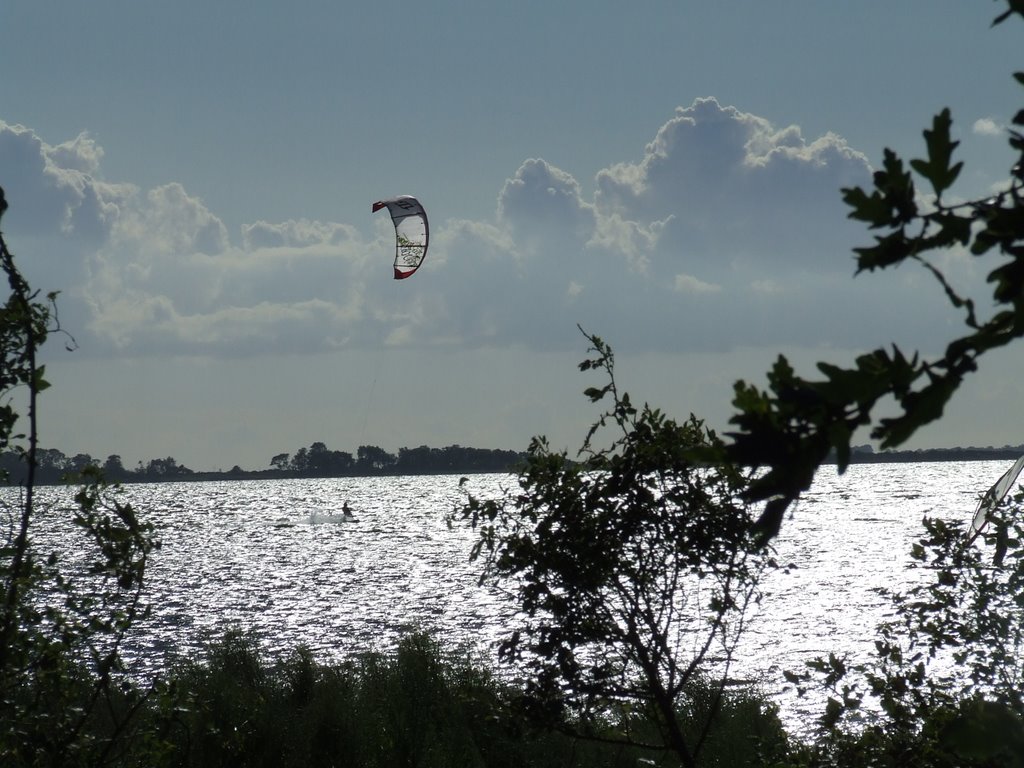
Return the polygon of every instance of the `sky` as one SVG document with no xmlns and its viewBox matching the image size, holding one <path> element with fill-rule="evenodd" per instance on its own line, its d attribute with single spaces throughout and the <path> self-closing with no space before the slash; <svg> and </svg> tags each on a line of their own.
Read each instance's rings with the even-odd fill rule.
<svg viewBox="0 0 1024 768">
<path fill-rule="evenodd" d="M 456 445 L 521 450 L 538 434 L 572 453 L 598 413 L 581 392 L 604 381 L 576 369 L 588 350 L 579 326 L 613 346 L 620 388 L 682 420 L 692 412 L 726 433 L 736 379 L 759 383 L 779 353 L 810 376 L 815 361 L 850 362 L 858 352 L 891 344 L 932 354 L 963 327 L 932 278 L 912 269 L 856 276 L 852 248 L 871 243 L 871 233 L 847 219 L 840 188 L 868 184 L 886 146 L 910 157 L 923 153 L 922 131 L 941 108 L 951 107 L 964 171 L 954 193 L 968 199 L 999 188 L 1011 163 L 1005 128 L 1020 104 L 1021 23 L 989 26 L 1004 3 L 922 0 L 827 3 L 816 0 L 693 0 L 337 3 L 332 0 L 43 3 L 7 0 L 0 9 L 0 179 L 10 204 L 2 232 L 34 288 L 59 291 L 60 322 L 76 343 L 54 336 L 45 353 L 50 383 L 41 403 L 41 441 L 70 455 L 121 456 L 126 466 L 168 456 L 193 469 L 267 468 L 272 457 L 319 441 L 336 450 Z M 1024 444 L 1024 355 L 1015 347 L 984 360 L 941 421 L 918 434 L 910 448 Z M 403 193 L 418 196 L 431 218 L 431 246 L 422 269 L 409 280 L 393 281 L 394 229 L 373 201 Z M 952 250 L 936 257 L 958 288 L 978 294 L 993 265 Z"/>
</svg>

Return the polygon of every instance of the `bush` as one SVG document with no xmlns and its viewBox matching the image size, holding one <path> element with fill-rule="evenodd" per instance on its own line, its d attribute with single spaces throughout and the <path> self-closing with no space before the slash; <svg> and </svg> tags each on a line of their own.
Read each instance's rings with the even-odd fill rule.
<svg viewBox="0 0 1024 768">
<path fill-rule="evenodd" d="M 563 723 L 564 728 L 537 728 L 516 706 L 523 692 L 495 678 L 487 667 L 464 652 L 448 653 L 430 636 L 420 633 L 403 638 L 393 653 L 368 653 L 334 665 L 317 663 L 307 649 L 299 649 L 277 661 L 266 660 L 253 637 L 233 631 L 210 645 L 203 659 L 180 663 L 171 670 L 169 689 L 175 693 L 149 715 L 162 723 L 165 736 L 161 761 L 147 764 L 168 766 L 315 767 L 391 768 L 396 766 L 501 768 L 587 766 L 611 768 L 636 768 L 639 759 L 662 758 L 661 754 L 611 742 L 623 724 L 611 722 L 581 740 L 567 732 L 579 724 Z M 772 706 L 753 693 L 728 694 L 710 733 L 701 766 L 759 766 L 786 753 L 786 736 Z M 693 709 L 680 717 L 699 728 L 716 686 L 704 685 L 693 689 Z M 630 726 L 653 731 L 657 723 L 644 721 Z"/>
</svg>

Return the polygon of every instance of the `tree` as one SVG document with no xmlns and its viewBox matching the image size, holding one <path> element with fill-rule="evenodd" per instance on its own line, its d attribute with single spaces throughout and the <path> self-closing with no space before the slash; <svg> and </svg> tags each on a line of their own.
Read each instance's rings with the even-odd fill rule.
<svg viewBox="0 0 1024 768">
<path fill-rule="evenodd" d="M 823 379 L 810 381 L 797 375 L 784 356 L 780 356 L 768 375 L 768 392 L 741 381 L 735 385 L 733 432 L 724 455 L 734 462 L 766 469 L 747 489 L 747 500 L 766 503 L 758 528 L 763 541 L 777 535 L 786 510 L 811 483 L 815 472 L 834 450 L 841 472 L 849 462 L 851 441 L 857 429 L 868 427 L 883 449 L 900 446 L 923 426 L 941 417 L 945 406 L 967 375 L 975 371 L 982 356 L 1024 336 L 1024 109 L 1016 113 L 1008 142 L 1017 155 L 1003 190 L 985 198 L 962 202 L 950 199 L 950 190 L 963 166 L 952 158 L 958 142 L 951 140 L 952 119 L 948 109 L 935 116 L 931 128 L 924 131 L 926 157 L 905 163 L 893 150 L 885 149 L 882 169 L 873 174 L 874 189 L 849 188 L 842 191 L 852 217 L 878 232 L 873 245 L 855 249 L 859 272 L 884 270 L 912 262 L 929 272 L 954 308 L 961 311 L 966 332 L 949 342 L 943 354 L 931 360 L 899 350 L 878 348 L 857 358 L 852 368 L 818 363 Z M 961 295 L 927 256 L 954 247 L 962 247 L 976 257 L 1003 257 L 988 274 L 993 310 L 984 318 L 980 311 L 986 302 Z M 1020 0 L 1006 0 L 1008 9 L 994 20 L 994 26 L 1024 12 Z M 875 416 L 880 401 L 895 401 L 896 414 L 881 419 Z M 925 182 L 934 197 L 924 202 L 914 176 Z M 1013 75 L 1024 86 L 1024 71 Z"/>
<path fill-rule="evenodd" d="M 127 469 L 123 466 L 121 455 L 113 454 L 108 456 L 103 465 L 103 475 L 110 480 L 115 482 L 124 478 L 128 473 Z"/>
<path fill-rule="evenodd" d="M 346 452 L 331 450 L 322 442 L 314 442 L 309 448 L 307 455 L 307 464 L 306 471 L 319 475 L 336 475 L 348 473 L 353 465 L 353 458 L 351 454 Z"/>
<path fill-rule="evenodd" d="M 75 473 L 81 473 L 89 467 L 94 466 L 96 463 L 90 455 L 85 453 L 79 453 L 68 460 L 67 467 L 70 472 Z"/>
<path fill-rule="evenodd" d="M 194 474 L 192 470 L 183 465 L 178 464 L 177 460 L 172 457 L 167 457 L 162 459 L 154 459 L 149 461 L 143 469 L 140 465 L 140 470 L 139 474 L 146 477 L 157 479 L 171 479 L 183 477 Z"/>
<path fill-rule="evenodd" d="M 297 451 L 292 461 L 292 466 L 294 470 L 300 473 L 306 472 L 309 468 L 308 450 L 303 447 Z"/>
<path fill-rule="evenodd" d="M 831 694 L 822 721 L 825 738 L 819 739 L 818 763 L 831 766 L 898 765 L 914 768 L 1024 766 L 1024 550 L 1024 495 L 1021 491 L 1010 504 L 995 512 L 977 542 L 964 529 L 964 524 L 926 516 L 923 536 L 911 548 L 912 563 L 929 576 L 905 592 L 888 591 L 893 615 L 879 626 L 873 659 L 856 664 L 834 654 L 808 663 L 809 672 L 786 674 L 802 693 L 811 685 L 822 686 Z"/>
<path fill-rule="evenodd" d="M 383 472 L 392 467 L 397 461 L 396 457 L 378 446 L 363 445 L 357 448 L 356 462 L 356 466 L 359 471 L 369 474 L 378 474 Z"/>
<path fill-rule="evenodd" d="M 69 468 L 69 464 L 68 459 L 64 453 L 56 449 L 52 449 L 38 448 L 36 452 L 37 470 L 45 473 L 48 478 L 58 478 L 64 474 Z"/>
<path fill-rule="evenodd" d="M 322 471 L 324 464 L 329 453 L 325 443 L 317 441 L 312 443 L 309 447 L 308 452 L 308 467 L 309 471 L 316 472 Z"/>
<path fill-rule="evenodd" d="M 948 401 L 984 355 L 1024 336 L 1024 108 L 1015 114 L 1007 136 L 1016 156 L 1002 190 L 989 197 L 961 202 L 949 198 L 963 164 L 953 161 L 952 115 L 944 109 L 924 132 L 926 156 L 906 163 L 888 148 L 871 192 L 856 188 L 842 190 L 852 216 L 878 232 L 872 245 L 856 249 L 859 271 L 884 270 L 909 262 L 925 268 L 963 319 L 965 330 L 934 359 L 879 348 L 858 358 L 852 367 L 818 364 L 824 379 L 812 381 L 798 377 L 782 356 L 769 374 L 769 392 L 737 382 L 733 423 L 738 427 L 724 455 L 766 470 L 749 488 L 745 498 L 767 502 L 757 529 L 762 542 L 778 534 L 785 510 L 810 484 L 829 451 L 835 450 L 841 471 L 848 463 L 851 439 L 856 429 L 868 426 L 883 448 L 899 446 L 925 425 L 941 417 Z M 832 694 L 822 720 L 826 729 L 818 757 L 821 765 L 996 766 L 1024 766 L 1024 702 L 1020 694 L 1024 664 L 1024 521 L 1024 497 L 1018 496 L 1016 508 L 984 534 L 985 548 L 972 546 L 961 525 L 926 517 L 924 537 L 912 548 L 912 558 L 931 578 L 904 593 L 892 593 L 894 618 L 881 625 L 872 662 L 853 666 L 835 655 L 812 662 L 811 668 Z M 978 259 L 997 260 L 987 275 L 993 291 L 986 300 L 961 295 L 928 256 L 959 246 Z M 994 20 L 994 26 L 1024 12 L 1021 0 L 1006 0 L 1007 9 Z M 884 419 L 874 415 L 883 398 L 896 403 L 896 414 Z M 923 201 L 914 179 L 925 181 L 933 197 Z M 791 681 L 806 686 L 808 676 L 790 674 Z M 1024 86 L 1024 71 L 1013 75 Z"/>
<path fill-rule="evenodd" d="M 127 727 L 135 705 L 129 688 L 115 685 L 121 666 L 120 647 L 126 631 L 142 611 L 141 590 L 148 554 L 157 546 L 151 526 L 139 520 L 131 506 L 121 502 L 93 468 L 75 495 L 72 522 L 76 534 L 74 563 L 63 563 L 56 553 L 41 552 L 32 538 L 38 511 L 35 490 L 41 458 L 58 463 L 63 454 L 41 451 L 38 445 L 37 418 L 38 397 L 48 386 L 36 355 L 51 333 L 60 330 L 54 311 L 55 293 L 40 301 L 18 270 L 4 240 L 0 234 L 0 267 L 7 279 L 11 293 L 0 312 L 0 452 L 13 449 L 25 466 L 19 495 L 8 496 L 0 512 L 7 519 L 0 531 L 0 764 L 7 766 L 38 765 L 107 765 Z M 20 415 L 11 403 L 15 391 L 27 392 L 27 427 L 18 432 Z M 8 206 L 0 189 L 0 217 Z"/>
<path fill-rule="evenodd" d="M 1024 337 L 1024 109 L 1016 113 L 1008 141 L 1016 156 L 1004 188 L 985 198 L 960 202 L 950 192 L 963 166 L 953 160 L 952 115 L 944 109 L 924 133 L 926 156 L 905 162 L 889 149 L 869 191 L 857 187 L 841 190 L 853 217 L 876 232 L 873 244 L 855 250 L 859 272 L 889 269 L 909 262 L 924 268 L 962 318 L 965 329 L 934 359 L 882 347 L 859 357 L 848 367 L 819 362 L 820 380 L 802 379 L 781 355 L 770 371 L 766 391 L 740 381 L 735 386 L 733 430 L 727 443 L 662 428 L 663 417 L 646 407 L 639 414 L 610 386 L 588 392 L 595 400 L 612 394 L 613 407 L 591 432 L 578 466 L 535 439 L 517 493 L 490 502 L 470 498 L 462 511 L 481 531 L 474 557 L 485 556 L 486 576 L 511 582 L 530 623 L 501 646 L 504 659 L 521 659 L 535 671 L 534 693 L 541 702 L 565 703 L 585 712 L 595 696 L 611 704 L 630 699 L 623 681 L 645 679 L 619 675 L 629 661 L 644 661 L 665 635 L 658 630 L 638 644 L 633 656 L 618 654 L 611 640 L 635 640 L 634 622 L 609 620 L 608 601 L 626 605 L 630 593 L 615 590 L 644 583 L 644 574 L 633 573 L 643 548 L 659 541 L 657 533 L 640 538 L 641 550 L 625 548 L 633 531 L 656 525 L 670 505 L 691 495 L 649 491 L 662 469 L 705 464 L 704 484 L 722 467 L 743 466 L 760 470 L 749 482 L 733 488 L 739 499 L 710 495 L 706 500 L 727 510 L 720 520 L 712 517 L 712 539 L 695 541 L 688 567 L 707 567 L 734 550 L 746 564 L 779 533 L 785 512 L 807 487 L 833 451 L 842 472 L 850 460 L 852 438 L 865 427 L 884 449 L 902 445 L 923 426 L 941 417 L 948 401 L 984 355 Z M 881 628 L 878 667 L 865 670 L 865 687 L 858 690 L 845 684 L 846 664 L 835 658 L 819 663 L 827 684 L 838 687 L 824 718 L 836 726 L 846 711 L 857 709 L 865 691 L 876 697 L 889 721 L 880 731 L 829 732 L 823 764 L 1020 765 L 1024 744 L 1024 713 L 1020 709 L 1020 601 L 1024 572 L 989 573 L 955 544 L 948 531 L 934 523 L 914 554 L 937 575 L 934 585 L 895 598 L 899 621 Z M 929 257 L 955 247 L 990 262 L 991 298 L 963 296 Z M 665 717 L 665 739 L 686 766 L 695 764 L 694 751 L 683 730 Z M 614 451 L 590 451 L 590 437 L 609 420 L 624 432 Z M 966 669 L 966 682 L 932 676 L 929 659 L 943 656 Z M 748 504 L 764 506 L 756 522 L 736 535 L 725 523 Z M 1023 557 L 1024 527 L 996 539 L 995 547 Z M 1021 0 L 1009 0 L 994 25 L 1024 14 Z M 651 457 L 643 472 L 624 473 L 634 455 Z M 736 579 L 737 589 L 756 583 L 757 567 Z M 895 403 L 894 415 L 878 417 L 879 403 Z M 664 515 L 670 526 L 687 517 L 676 509 Z M 681 573 L 671 564 L 660 575 Z M 1024 72 L 1013 77 L 1024 86 Z M 735 599 L 725 607 L 743 608 Z"/>
<path fill-rule="evenodd" d="M 723 699 L 723 686 L 748 607 L 759 599 L 759 578 L 773 563 L 768 551 L 755 548 L 751 536 L 754 513 L 740 498 L 748 483 L 747 475 L 733 464 L 698 465 L 691 460 L 693 451 L 720 448 L 718 438 L 693 416 L 681 425 L 646 405 L 638 410 L 615 383 L 613 351 L 596 336 L 587 335 L 594 356 L 580 364 L 581 370 L 603 370 L 609 383 L 584 392 L 593 403 L 608 400 L 608 407 L 588 433 L 575 460 L 551 450 L 544 438 L 534 438 L 518 478 L 519 490 L 493 500 L 470 496 L 453 517 L 469 521 L 479 533 L 472 557 L 483 560 L 484 581 L 510 587 L 527 618 L 524 625 L 500 645 L 500 658 L 530 669 L 526 705 L 548 723 L 572 721 L 581 732 L 610 720 L 622 729 L 623 741 L 674 753 L 684 766 L 696 766 Z M 710 705 L 696 718 L 698 694 L 710 680 Z M 639 723 L 658 723 L 658 733 L 642 733 Z M 600 448 L 597 441 L 609 432 L 610 443 Z"/>
</svg>

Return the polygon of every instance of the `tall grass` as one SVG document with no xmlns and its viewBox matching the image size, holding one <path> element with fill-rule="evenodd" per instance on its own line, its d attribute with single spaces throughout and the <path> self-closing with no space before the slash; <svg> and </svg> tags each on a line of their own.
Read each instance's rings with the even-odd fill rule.
<svg viewBox="0 0 1024 768">
<path fill-rule="evenodd" d="M 428 634 L 408 634 L 391 653 L 366 653 L 344 663 L 320 664 L 302 647 L 277 660 L 265 657 L 253 636 L 233 631 L 208 645 L 201 657 L 173 664 L 149 692 L 129 687 L 117 688 L 87 725 L 86 751 L 61 757 L 26 747 L 17 765 L 145 766 L 149 768 L 504 768 L 547 767 L 616 768 L 674 764 L 666 753 L 609 743 L 625 727 L 611 719 L 582 739 L 569 735 L 573 722 L 537 727 L 517 706 L 520 690 L 494 677 L 488 665 L 463 652 L 447 651 Z M 742 694 L 727 697 L 701 757 L 702 766 L 775 766 L 786 751 L 786 735 L 773 709 L 761 696 Z M 691 706 L 683 718 L 698 721 L 711 699 L 710 690 L 696 687 L 688 697 Z M 656 734 L 656 724 L 633 721 L 629 730 Z M 65 700 L 59 708 L 76 706 Z"/>
<path fill-rule="evenodd" d="M 603 742 L 599 738 L 613 736 L 614 727 L 594 740 L 581 740 L 554 729 L 539 729 L 525 720 L 514 706 L 518 691 L 497 680 L 484 663 L 474 662 L 468 654 L 448 653 L 428 634 L 405 636 L 393 654 L 370 653 L 337 665 L 318 664 L 307 650 L 299 649 L 277 662 L 266 661 L 252 637 L 232 632 L 210 647 L 205 659 L 177 666 L 170 675 L 174 695 L 164 699 L 164 759 L 167 766 L 262 766 L 278 768 L 327 766 L 369 768 L 452 768 L 456 766 L 498 768 L 589 766 L 613 768 L 642 765 L 641 758 L 665 765 L 662 754 Z M 773 709 L 757 696 L 729 696 L 717 726 L 709 735 L 703 762 L 707 765 L 762 765 L 761 755 L 782 753 L 787 739 Z"/>
</svg>

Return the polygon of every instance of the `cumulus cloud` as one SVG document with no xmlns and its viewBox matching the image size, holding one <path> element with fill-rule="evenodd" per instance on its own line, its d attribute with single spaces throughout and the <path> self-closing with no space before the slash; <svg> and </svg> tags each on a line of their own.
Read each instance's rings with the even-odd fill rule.
<svg viewBox="0 0 1024 768">
<path fill-rule="evenodd" d="M 92 245 L 83 264 L 84 279 L 75 293 L 87 307 L 91 345 L 138 354 L 251 355 L 326 351 L 346 347 L 485 346 L 531 348 L 578 347 L 577 322 L 632 348 L 677 352 L 756 344 L 797 345 L 875 343 L 897 319 L 906 327 L 905 297 L 913 294 L 917 311 L 908 325 L 934 329 L 942 295 L 933 306 L 920 299 L 920 285 L 854 283 L 851 247 L 868 239 L 861 228 L 848 223 L 838 189 L 871 181 L 868 160 L 835 133 L 808 140 L 796 126 L 776 127 L 766 119 L 700 98 L 661 124 L 636 160 L 611 163 L 585 180 L 543 158 L 526 159 L 497 189 L 494 220 L 434 222 L 431 250 L 423 271 L 400 284 L 389 279 L 395 237 L 389 221 L 378 219 L 368 236 L 349 224 L 311 220 L 257 221 L 243 226 L 235 239 L 215 212 L 178 182 L 147 189 L 102 181 L 103 149 L 86 134 L 51 147 L 27 128 L 0 124 L 0 160 L 19 206 L 36 229 L 87 237 Z"/>
<path fill-rule="evenodd" d="M 100 163 L 104 154 L 103 149 L 86 133 L 82 133 L 72 140 L 48 149 L 47 154 L 56 167 L 80 172 L 90 176 L 98 175 L 100 168 Z"/>
<path fill-rule="evenodd" d="M 977 135 L 995 137 L 1002 136 L 1005 130 L 1003 125 L 995 119 L 990 117 L 985 117 L 975 121 L 972 127 L 973 133 Z"/>
<path fill-rule="evenodd" d="M 304 247 L 316 245 L 338 245 L 358 239 L 358 234 L 353 227 L 342 224 L 321 222 L 303 219 L 276 223 L 260 221 L 242 226 L 242 236 L 244 249 L 252 251 L 266 248 L 285 247 Z"/>
<path fill-rule="evenodd" d="M 573 176 L 541 159 L 529 159 L 522 164 L 512 177 L 504 183 L 498 201 L 499 220 L 510 227 L 520 241 L 536 244 L 542 243 L 546 246 L 552 236 L 560 240 L 573 239 L 587 240 L 595 227 L 594 206 L 584 201 L 580 184 Z"/>
<path fill-rule="evenodd" d="M 96 243 L 104 240 L 118 215 L 120 207 L 136 190 L 129 184 L 107 184 L 97 177 L 103 150 L 85 133 L 72 140 L 55 146 L 47 144 L 29 128 L 0 121 L 0 166 L 4 173 L 3 183 L 13 207 L 16 231 L 34 234 L 60 233 Z"/>
<path fill-rule="evenodd" d="M 92 310 L 92 329 L 98 337 L 119 348 L 155 354 L 171 351 L 235 356 L 276 352 L 308 352 L 336 348 L 356 337 L 364 303 L 361 294 L 364 245 L 308 234 L 318 228 L 295 222 L 246 230 L 248 234 L 278 232 L 273 245 L 254 245 L 251 237 L 244 237 L 246 247 L 233 246 L 221 221 L 177 184 L 150 191 L 114 230 L 109 242 L 94 255 L 85 292 Z"/>
<path fill-rule="evenodd" d="M 760 262 L 763 269 L 786 270 L 794 268 L 849 269 L 840 257 L 827 261 L 820 248 L 835 241 L 842 230 L 849 232 L 839 198 L 839 188 L 869 182 L 870 167 L 866 158 L 833 133 L 807 143 L 796 126 L 778 129 L 766 120 L 708 99 L 697 99 L 689 108 L 680 107 L 646 147 L 639 163 L 618 163 L 597 173 L 596 207 L 601 215 L 620 217 L 642 230 L 657 224 L 661 241 L 672 246 L 661 250 L 658 261 L 664 273 L 675 274 L 681 261 L 691 274 L 718 274 L 741 263 Z"/>
</svg>

